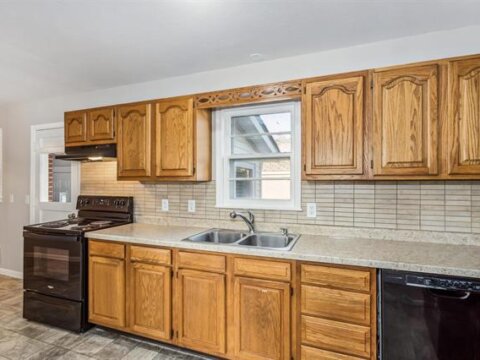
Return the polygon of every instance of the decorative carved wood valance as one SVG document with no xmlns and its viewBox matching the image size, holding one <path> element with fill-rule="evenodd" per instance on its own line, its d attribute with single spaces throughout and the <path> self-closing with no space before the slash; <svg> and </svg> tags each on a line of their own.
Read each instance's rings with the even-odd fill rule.
<svg viewBox="0 0 480 360">
<path fill-rule="evenodd" d="M 265 85 L 246 87 L 200 94 L 195 96 L 195 104 L 196 108 L 207 108 L 227 106 L 240 104 L 260 102 L 270 100 L 283 100 L 297 98 L 302 95 L 302 81 L 295 81 L 278 83 Z"/>
</svg>

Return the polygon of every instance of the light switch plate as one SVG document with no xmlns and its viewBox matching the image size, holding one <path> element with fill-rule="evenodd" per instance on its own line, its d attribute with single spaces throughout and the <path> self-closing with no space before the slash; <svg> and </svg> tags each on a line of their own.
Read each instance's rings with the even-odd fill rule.
<svg viewBox="0 0 480 360">
<path fill-rule="evenodd" d="M 14 194 L 10 194 L 9 197 L 9 201 L 10 203 L 14 203 L 15 199 Z"/>
<path fill-rule="evenodd" d="M 162 209 L 161 207 L 162 211 L 167 212 L 169 211 L 169 200 L 167 199 L 162 199 L 161 203 Z"/>
<path fill-rule="evenodd" d="M 317 209 L 316 208 L 316 203 L 307 203 L 307 217 L 311 218 L 315 218 L 316 216 Z"/>
<path fill-rule="evenodd" d="M 188 212 L 195 212 L 196 210 L 196 204 L 195 200 L 188 200 Z"/>
<path fill-rule="evenodd" d="M 27 195 L 25 195 L 25 204 L 28 205 L 30 204 L 30 197 L 27 193 Z"/>
</svg>

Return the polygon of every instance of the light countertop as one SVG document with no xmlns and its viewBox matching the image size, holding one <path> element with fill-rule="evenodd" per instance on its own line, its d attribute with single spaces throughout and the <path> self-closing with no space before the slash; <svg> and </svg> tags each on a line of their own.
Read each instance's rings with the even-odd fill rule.
<svg viewBox="0 0 480 360">
<path fill-rule="evenodd" d="M 340 237 L 316 235 L 302 235 L 291 251 L 287 251 L 253 248 L 241 246 L 181 241 L 187 237 L 208 230 L 208 228 L 181 226 L 172 226 L 141 224 L 136 223 L 87 233 L 87 237 L 100 240 L 197 250 L 259 256 L 335 264 L 339 264 L 442 274 L 480 278 L 480 246 L 444 244 L 420 242 L 368 239 L 353 237 Z"/>
</svg>

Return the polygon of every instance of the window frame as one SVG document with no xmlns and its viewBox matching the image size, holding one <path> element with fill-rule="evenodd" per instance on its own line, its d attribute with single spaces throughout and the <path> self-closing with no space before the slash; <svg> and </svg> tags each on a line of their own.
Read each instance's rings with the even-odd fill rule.
<svg viewBox="0 0 480 360">
<path fill-rule="evenodd" d="M 215 155 L 216 202 L 216 208 L 260 209 L 265 210 L 280 210 L 301 211 L 301 101 L 289 101 L 285 102 L 260 104 L 219 109 L 214 112 Z M 291 198 L 287 200 L 263 199 L 230 199 L 229 177 L 230 168 L 229 161 L 235 159 L 256 159 L 282 158 L 290 158 L 290 190 Z M 274 154 L 245 154 L 231 155 L 231 117 L 254 115 L 263 115 L 289 112 L 291 116 L 291 152 Z"/>
</svg>

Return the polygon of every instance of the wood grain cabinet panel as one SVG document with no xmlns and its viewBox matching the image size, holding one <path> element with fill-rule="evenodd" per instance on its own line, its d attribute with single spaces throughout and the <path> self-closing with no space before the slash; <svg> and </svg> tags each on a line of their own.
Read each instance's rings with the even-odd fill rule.
<svg viewBox="0 0 480 360">
<path fill-rule="evenodd" d="M 193 252 L 179 251 L 177 256 L 178 266 L 182 268 L 196 269 L 199 270 L 217 272 L 226 272 L 226 258 L 224 255 L 212 254 L 199 253 Z"/>
<path fill-rule="evenodd" d="M 118 175 L 118 179 L 141 178 L 151 177 L 151 163 L 152 159 L 151 155 L 152 131 L 151 104 L 135 104 L 133 105 L 127 105 L 117 108 L 117 125 L 118 129 L 117 140 L 117 153 Z"/>
<path fill-rule="evenodd" d="M 438 173 L 438 102 L 438 64 L 411 67 L 407 67 L 390 70 L 374 71 L 374 133 L 373 137 L 374 175 L 407 175 L 411 176 L 434 175 Z"/>
<path fill-rule="evenodd" d="M 290 281 L 291 277 L 291 264 L 289 263 L 279 262 L 267 260 L 247 258 L 234 258 L 234 274 L 243 276 L 284 281 Z"/>
<path fill-rule="evenodd" d="M 87 112 L 87 121 L 88 137 L 88 141 L 92 143 L 103 143 L 103 144 L 115 142 L 115 125 L 114 108 L 103 108 L 101 109 L 94 109 Z"/>
<path fill-rule="evenodd" d="M 129 285 L 128 292 L 130 301 L 129 318 L 129 328 L 136 333 L 144 335 L 151 338 L 162 340 L 169 340 L 171 337 L 171 269 L 165 266 L 137 263 L 131 263 L 129 267 Z"/>
<path fill-rule="evenodd" d="M 130 260 L 133 262 L 138 262 L 158 264 L 169 265 L 171 264 L 171 250 L 167 249 L 154 248 L 142 246 L 135 246 L 131 245 L 130 248 Z"/>
<path fill-rule="evenodd" d="M 111 258 L 124 259 L 125 257 L 125 245 L 106 241 L 89 240 L 88 244 L 89 246 L 89 254 L 99 256 Z"/>
<path fill-rule="evenodd" d="M 178 271 L 177 288 L 177 308 L 178 344 L 196 350 L 220 355 L 226 353 L 226 276 L 223 274 L 219 274 L 193 270 L 182 269 Z"/>
<path fill-rule="evenodd" d="M 65 145 L 68 146 L 85 145 L 87 141 L 87 124 L 86 113 L 83 111 L 76 111 L 74 112 L 69 112 L 65 113 L 65 130 L 64 128 L 65 136 Z"/>
<path fill-rule="evenodd" d="M 304 314 L 329 318 L 335 320 L 351 322 L 363 325 L 370 326 L 370 319 L 371 305 L 370 294 L 358 293 L 312 286 L 302 285 L 301 290 L 301 311 Z"/>
<path fill-rule="evenodd" d="M 449 80 L 449 86 L 448 103 L 449 107 L 448 116 L 448 136 L 449 164 L 448 168 L 449 174 L 456 175 L 476 175 L 480 174 L 480 57 L 461 60 L 450 62 L 448 66 Z"/>
<path fill-rule="evenodd" d="M 370 328 L 368 327 L 329 320 L 325 319 L 302 315 L 301 322 L 301 330 L 302 342 L 306 344 L 320 347 L 327 350 L 363 357 L 370 358 L 371 350 Z"/>
<path fill-rule="evenodd" d="M 336 353 L 324 350 L 306 346 L 301 346 L 301 359 L 304 360 L 362 360 L 362 358 L 355 357 L 338 353 Z"/>
<path fill-rule="evenodd" d="M 235 358 L 256 360 L 265 359 L 290 359 L 290 284 L 285 283 L 239 277 L 236 277 L 234 283 L 234 318 L 235 340 Z"/>
<path fill-rule="evenodd" d="M 358 76 L 307 83 L 304 99 L 305 113 L 305 172 L 308 179 L 308 175 L 349 175 L 362 174 L 364 170 L 364 144 L 364 76 Z"/>
<path fill-rule="evenodd" d="M 156 105 L 156 176 L 161 177 L 181 177 L 193 175 L 194 159 L 194 125 L 193 98 L 184 99 L 160 101 Z"/>
<path fill-rule="evenodd" d="M 126 327 L 125 318 L 125 285 L 125 264 L 124 260 L 119 259 L 99 257 L 89 255 L 89 321 L 96 324 L 120 328 Z"/>
<path fill-rule="evenodd" d="M 331 266 L 302 264 L 301 269 L 301 282 L 306 283 L 349 290 L 369 292 L 370 290 L 370 286 L 371 274 L 369 270 L 361 270 L 346 268 L 342 268 Z"/>
</svg>

